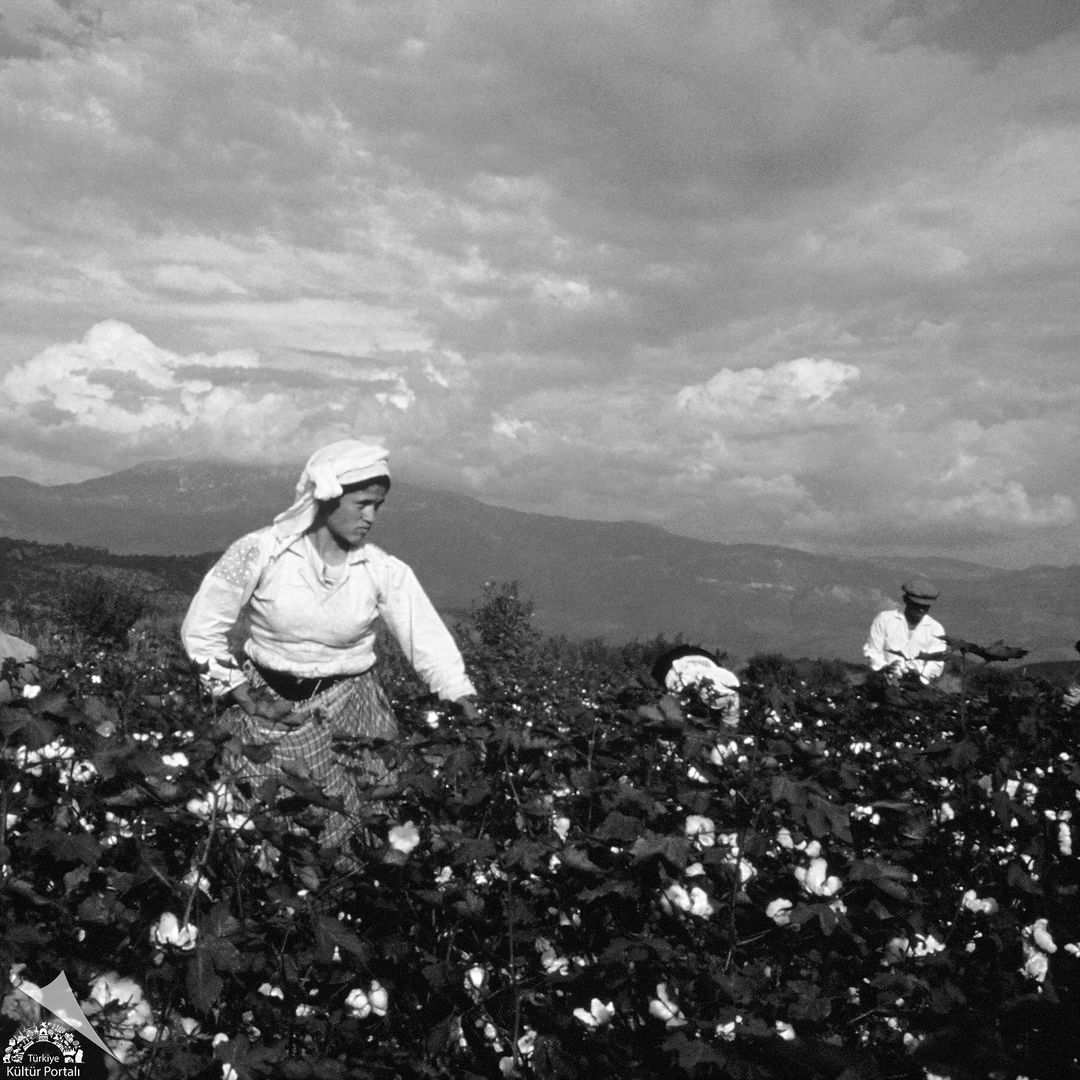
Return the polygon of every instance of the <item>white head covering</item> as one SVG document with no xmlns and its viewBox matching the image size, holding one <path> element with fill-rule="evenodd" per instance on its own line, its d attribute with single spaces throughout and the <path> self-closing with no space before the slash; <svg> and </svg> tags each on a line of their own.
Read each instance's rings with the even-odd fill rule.
<svg viewBox="0 0 1080 1080">
<path fill-rule="evenodd" d="M 706 656 L 692 654 L 680 657 L 672 661 L 670 669 L 665 679 L 665 686 L 671 690 L 680 691 L 694 684 L 707 683 L 716 695 L 723 696 L 734 694 L 738 689 L 740 684 L 736 675 L 729 670 L 720 666 Z"/>
<path fill-rule="evenodd" d="M 276 550 L 280 552 L 297 537 L 306 532 L 314 522 L 317 511 L 317 503 L 334 499 L 341 495 L 345 486 L 382 476 L 389 476 L 387 452 L 381 445 L 355 440 L 342 440 L 323 447 L 313 453 L 300 476 L 295 489 L 296 499 L 289 508 L 274 519 L 274 531 L 277 541 Z"/>
</svg>

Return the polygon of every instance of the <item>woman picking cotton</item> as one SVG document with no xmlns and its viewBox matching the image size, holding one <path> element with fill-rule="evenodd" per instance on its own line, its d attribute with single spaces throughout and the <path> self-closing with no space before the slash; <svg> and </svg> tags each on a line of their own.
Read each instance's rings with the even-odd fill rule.
<svg viewBox="0 0 1080 1080">
<path fill-rule="evenodd" d="M 708 717 L 730 728 L 738 727 L 740 716 L 739 680 L 733 672 L 721 666 L 719 658 L 713 653 L 699 646 L 684 645 L 670 649 L 656 660 L 651 670 L 654 680 L 670 692 L 687 695 L 705 708 Z"/>
<path fill-rule="evenodd" d="M 272 757 L 258 764 L 238 755 L 228 761 L 235 781 L 256 789 L 265 780 L 281 780 L 286 770 L 307 775 L 330 796 L 342 799 L 346 811 L 328 814 L 320 838 L 325 846 L 341 845 L 361 826 L 362 789 L 386 781 L 388 769 L 376 754 L 349 755 L 335 750 L 335 740 L 362 738 L 395 739 L 397 722 L 376 673 L 375 630 L 381 617 L 420 677 L 440 697 L 459 704 L 467 717 L 475 716 L 474 689 L 454 640 L 408 566 L 366 540 L 390 487 L 387 453 L 381 446 L 345 439 L 313 453 L 298 481 L 295 502 L 270 525 L 236 541 L 204 578 L 180 630 L 186 653 L 200 666 L 205 687 L 226 707 L 222 725 L 245 743 L 267 744 Z M 240 665 L 231 657 L 226 636 L 243 613 L 248 630 Z"/>
</svg>

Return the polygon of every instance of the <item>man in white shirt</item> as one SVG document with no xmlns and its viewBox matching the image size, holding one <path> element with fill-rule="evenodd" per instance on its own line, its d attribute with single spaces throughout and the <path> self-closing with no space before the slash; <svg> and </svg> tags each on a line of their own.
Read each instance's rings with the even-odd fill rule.
<svg viewBox="0 0 1080 1080">
<path fill-rule="evenodd" d="M 924 578 L 917 577 L 902 584 L 904 611 L 887 610 L 880 613 L 873 621 L 863 652 L 872 670 L 883 671 L 895 677 L 910 673 L 926 684 L 942 675 L 947 643 L 942 625 L 928 615 L 929 608 L 938 596 L 938 588 Z M 940 654 L 941 660 L 926 658 Z"/>
</svg>

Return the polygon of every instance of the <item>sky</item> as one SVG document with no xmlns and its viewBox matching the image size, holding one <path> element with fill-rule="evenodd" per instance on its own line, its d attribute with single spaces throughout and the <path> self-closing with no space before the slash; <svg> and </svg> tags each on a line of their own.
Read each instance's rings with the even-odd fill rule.
<svg viewBox="0 0 1080 1080">
<path fill-rule="evenodd" d="M 213 457 L 300 465 L 315 447 L 346 436 L 382 439 L 395 476 L 518 509 L 577 517 L 643 521 L 705 540 L 778 544 L 837 554 L 939 555 L 1009 566 L 1080 563 L 1080 7 L 1076 0 L 485 0 L 3 0 L 0 36 L 0 471 L 48 484 L 90 479 L 146 460 Z"/>
</svg>

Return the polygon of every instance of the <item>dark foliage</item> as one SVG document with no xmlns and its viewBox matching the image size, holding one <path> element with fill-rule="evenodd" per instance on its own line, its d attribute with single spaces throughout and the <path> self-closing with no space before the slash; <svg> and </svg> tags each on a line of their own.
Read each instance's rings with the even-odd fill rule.
<svg viewBox="0 0 1080 1080">
<path fill-rule="evenodd" d="M 0 857 L 5 863 L 0 968 L 43 985 L 64 970 L 98 1028 L 138 1077 L 464 1078 L 695 1077 L 729 1080 L 923 1080 L 929 1073 L 957 1080 L 1080 1077 L 1076 1015 L 1080 974 L 1080 872 L 1071 853 L 1079 779 L 1076 717 L 1047 686 L 996 680 L 960 696 L 884 684 L 852 685 L 839 671 L 806 669 L 769 657 L 744 674 L 742 728 L 722 734 L 653 684 L 643 654 L 541 641 L 531 630 L 529 604 L 515 591 L 494 589 L 462 643 L 482 688 L 483 717 L 472 724 L 424 700 L 397 660 L 383 666 L 403 724 L 398 742 L 370 746 L 397 766 L 397 789 L 376 804 L 348 853 L 319 848 L 320 792 L 299 776 L 262 791 L 254 812 L 236 807 L 221 777 L 224 740 L 182 661 L 164 644 L 62 652 L 42 660 L 37 692 L 0 709 Z M 8 994 L 3 1039 L 17 1025 L 17 1000 Z"/>
<path fill-rule="evenodd" d="M 146 600 L 141 594 L 104 577 L 91 574 L 72 576 L 67 582 L 63 597 L 62 617 L 72 629 L 92 640 L 112 644 L 123 643 L 135 624 L 147 609 Z"/>
</svg>

